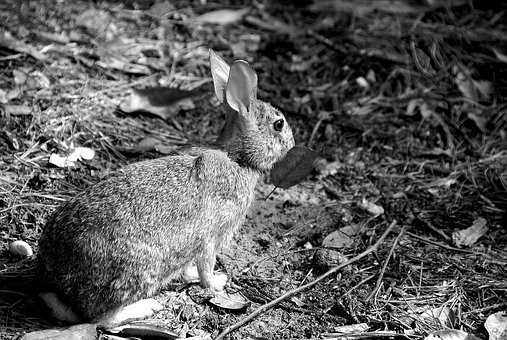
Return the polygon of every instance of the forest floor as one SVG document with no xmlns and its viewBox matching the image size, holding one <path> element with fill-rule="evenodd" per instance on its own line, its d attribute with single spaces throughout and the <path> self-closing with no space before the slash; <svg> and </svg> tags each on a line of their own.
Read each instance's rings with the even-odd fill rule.
<svg viewBox="0 0 507 340">
<path fill-rule="evenodd" d="M 278 189 L 267 198 L 273 187 L 267 179 L 258 185 L 256 202 L 228 250 L 220 256 L 219 267 L 230 275 L 228 290 L 238 290 L 251 303 L 239 311 L 224 310 L 194 297 L 195 286 L 164 291 L 156 298 L 166 307 L 148 322 L 165 326 L 182 337 L 215 335 L 259 307 L 286 292 L 310 282 L 330 268 L 370 247 L 395 219 L 397 224 L 376 252 L 266 311 L 230 335 L 231 339 L 339 338 L 342 325 L 355 325 L 355 333 L 417 339 L 440 329 L 459 329 L 487 339 L 484 323 L 489 315 L 507 309 L 507 6 L 481 2 L 485 7 L 471 7 L 471 1 L 451 8 L 399 7 L 376 9 L 361 2 L 342 10 L 332 7 L 348 1 L 321 1 L 306 8 L 308 2 L 272 1 L 241 2 L 171 1 L 161 2 L 20 1 L 8 0 L 0 3 L 0 339 L 12 339 L 30 331 L 62 326 L 50 318 L 35 296 L 33 267 L 37 251 L 37 241 L 45 222 L 57 206 L 119 167 L 144 159 L 159 157 L 186 144 L 212 141 L 220 130 L 225 111 L 213 94 L 207 49 L 212 48 L 229 61 L 240 58 L 250 62 L 259 75 L 259 97 L 282 109 L 293 129 L 296 143 L 313 148 L 321 155 L 310 178 L 287 190 Z M 193 94 L 182 102 L 171 102 L 163 113 L 139 114 L 130 89 L 169 85 Z M 10 242 L 23 239 L 33 248 L 35 257 L 19 258 L 9 251 Z M 93 159 L 66 159 L 79 146 L 95 151 Z"/>
</svg>

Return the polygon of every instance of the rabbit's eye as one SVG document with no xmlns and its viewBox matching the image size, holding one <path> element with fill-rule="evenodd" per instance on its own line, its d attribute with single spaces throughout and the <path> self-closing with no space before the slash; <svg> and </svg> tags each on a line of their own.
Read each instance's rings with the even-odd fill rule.
<svg viewBox="0 0 507 340">
<path fill-rule="evenodd" d="M 274 129 L 279 132 L 282 131 L 284 124 L 284 120 L 282 119 L 278 119 L 280 120 L 275 121 L 273 125 Z"/>
</svg>

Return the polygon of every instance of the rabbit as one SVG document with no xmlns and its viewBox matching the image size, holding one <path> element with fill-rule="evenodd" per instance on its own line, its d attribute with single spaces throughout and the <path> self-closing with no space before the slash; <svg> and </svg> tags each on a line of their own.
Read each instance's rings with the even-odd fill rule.
<svg viewBox="0 0 507 340">
<path fill-rule="evenodd" d="M 221 102 L 226 102 L 230 108 L 223 131 L 218 139 L 216 148 L 197 148 L 187 153 L 134 163 L 119 170 L 60 206 L 49 219 L 40 237 L 37 268 L 42 288 L 41 297 L 59 319 L 74 323 L 86 320 L 109 325 L 123 323 L 126 319 L 147 317 L 162 307 L 153 297 L 170 282 L 182 276 L 189 279 L 198 277 L 202 286 L 216 292 L 223 289 L 227 278 L 213 273 L 217 252 L 228 243 L 245 218 L 246 213 L 254 198 L 254 189 L 261 174 L 271 169 L 295 145 L 292 131 L 282 113 L 271 105 L 257 98 L 257 75 L 247 62 L 238 59 L 230 66 L 210 49 L 211 71 L 216 95 Z"/>
</svg>

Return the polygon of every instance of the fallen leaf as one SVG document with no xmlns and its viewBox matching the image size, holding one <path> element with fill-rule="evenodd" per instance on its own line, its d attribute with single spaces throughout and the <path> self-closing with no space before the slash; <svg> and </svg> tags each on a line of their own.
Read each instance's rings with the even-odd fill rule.
<svg viewBox="0 0 507 340">
<path fill-rule="evenodd" d="M 326 247 L 341 248 L 345 248 L 349 247 L 353 245 L 355 241 L 353 237 L 359 232 L 360 226 L 356 224 L 353 224 L 332 232 L 325 237 L 322 243 L 322 246 Z"/>
<path fill-rule="evenodd" d="M 453 185 L 457 183 L 457 180 L 454 178 L 450 177 L 447 177 L 443 178 L 437 179 L 433 181 L 426 185 L 424 186 L 428 188 L 437 187 L 443 187 L 447 189 L 448 189 Z"/>
<path fill-rule="evenodd" d="M 501 311 L 490 315 L 486 320 L 484 325 L 489 335 L 489 340 L 503 340 L 507 339 L 507 316 L 506 312 Z"/>
<path fill-rule="evenodd" d="M 48 340 L 46 339 L 55 340 L 92 340 L 97 338 L 97 324 L 80 324 L 66 328 L 51 329 L 32 332 L 24 335 L 20 340 Z"/>
<path fill-rule="evenodd" d="M 0 46 L 4 46 L 10 49 L 18 52 L 27 54 L 38 60 L 43 61 L 47 59 L 47 56 L 36 50 L 36 48 L 23 42 L 12 36 L 11 32 L 5 31 L 0 31 Z"/>
<path fill-rule="evenodd" d="M 493 47 L 493 51 L 498 60 L 502 62 L 507 63 L 507 55 L 499 51 L 498 49 L 494 48 Z"/>
<path fill-rule="evenodd" d="M 33 251 L 31 247 L 27 242 L 21 240 L 17 240 L 12 242 L 9 244 L 9 250 L 11 254 L 22 257 L 29 257 L 33 255 Z"/>
<path fill-rule="evenodd" d="M 296 146 L 289 150 L 283 159 L 276 163 L 270 174 L 271 180 L 274 185 L 281 188 L 286 189 L 300 182 L 310 174 L 314 167 L 314 162 L 318 155 L 316 152 L 308 148 L 301 146 Z"/>
<path fill-rule="evenodd" d="M 0 105 L 5 110 L 6 114 L 12 115 L 15 116 L 25 115 L 29 115 L 32 113 L 32 109 L 28 106 L 24 105 L 11 105 L 3 104 L 5 105 Z"/>
<path fill-rule="evenodd" d="M 71 167 L 75 166 L 75 162 L 72 161 L 68 159 L 68 157 L 61 156 L 57 154 L 53 153 L 50 155 L 49 162 L 49 163 L 61 168 L 70 167 Z"/>
<path fill-rule="evenodd" d="M 16 69 L 12 71 L 14 79 L 15 84 L 19 86 L 25 84 L 28 78 L 27 74 L 24 72 Z"/>
<path fill-rule="evenodd" d="M 147 10 L 145 10 L 145 13 L 156 18 L 162 18 L 166 16 L 167 14 L 175 9 L 173 4 L 169 1 L 164 1 L 156 2 Z"/>
<path fill-rule="evenodd" d="M 141 322 L 138 322 L 134 324 L 127 324 L 112 328 L 106 328 L 105 331 L 107 333 L 111 333 L 122 337 L 123 338 L 142 338 L 171 339 L 176 339 L 180 336 L 169 329 L 165 327 L 145 323 Z"/>
<path fill-rule="evenodd" d="M 384 214 L 384 208 L 381 206 L 369 201 L 364 198 L 358 204 L 358 206 L 370 213 L 370 214 L 374 216 L 378 216 Z"/>
<path fill-rule="evenodd" d="M 359 86 L 363 88 L 368 89 L 370 86 L 367 80 L 363 77 L 358 77 L 357 79 L 356 77 L 356 82 Z"/>
<path fill-rule="evenodd" d="M 89 160 L 93 159 L 95 155 L 95 151 L 92 149 L 85 147 L 77 147 L 73 150 L 72 155 L 75 155 L 79 161 L 79 159 Z"/>
<path fill-rule="evenodd" d="M 96 53 L 100 60 L 94 63 L 99 66 L 108 69 L 115 69 L 123 72 L 135 74 L 142 74 L 147 75 L 152 73 L 151 68 L 144 64 L 140 63 L 139 56 L 143 50 L 148 49 L 156 48 L 155 44 L 142 44 L 133 40 L 118 39 L 107 42 L 104 42 L 96 48 Z M 149 66 L 153 67 L 156 65 L 151 65 Z"/>
<path fill-rule="evenodd" d="M 463 331 L 459 330 L 452 329 L 450 330 L 443 330 L 432 333 L 425 337 L 424 340 L 480 340 L 479 338 L 473 335 Z"/>
<path fill-rule="evenodd" d="M 478 112 L 468 112 L 467 115 L 468 118 L 473 121 L 478 128 L 483 132 L 487 132 L 487 127 L 488 119 Z"/>
<path fill-rule="evenodd" d="M 229 9 L 225 9 L 213 11 L 206 13 L 194 18 L 193 21 L 200 23 L 205 23 L 221 25 L 226 25 L 231 24 L 237 22 L 243 18 L 250 10 L 249 8 L 242 8 L 244 9 L 233 10 Z"/>
<path fill-rule="evenodd" d="M 216 295 L 208 301 L 215 306 L 225 309 L 232 310 L 240 310 L 244 308 L 250 304 L 250 303 L 242 294 L 238 293 L 230 294 L 225 291 L 220 292 L 214 294 Z"/>
<path fill-rule="evenodd" d="M 75 24 L 78 26 L 86 28 L 87 31 L 94 36 L 107 40 L 111 40 L 115 37 L 118 30 L 116 26 L 113 22 L 112 16 L 107 12 L 103 10 L 99 10 L 94 8 L 90 8 L 77 16 Z"/>
<path fill-rule="evenodd" d="M 419 315 L 419 320 L 426 325 L 428 324 L 438 328 L 444 327 L 445 328 L 452 328 L 455 322 L 456 317 L 454 312 L 450 308 L 446 306 L 428 309 Z"/>
<path fill-rule="evenodd" d="M 95 151 L 89 148 L 83 147 L 77 147 L 72 149 L 71 153 L 66 156 L 62 156 L 54 153 L 50 154 L 49 163 L 61 168 L 68 167 L 72 167 L 76 166 L 76 162 L 83 159 L 85 160 L 89 160 L 93 159 L 95 155 Z"/>
<path fill-rule="evenodd" d="M 315 163 L 315 168 L 318 173 L 318 178 L 321 179 L 330 176 L 335 175 L 338 171 L 340 169 L 343 167 L 343 164 L 339 161 L 328 162 L 328 161 L 322 158 L 318 159 Z"/>
<path fill-rule="evenodd" d="M 48 88 L 49 88 L 51 84 L 51 83 L 48 77 L 41 72 L 39 71 L 35 71 L 30 74 L 30 75 L 32 79 L 36 82 L 36 85 L 33 87 Z"/>
<path fill-rule="evenodd" d="M 367 323 L 360 323 L 358 324 L 354 324 L 341 326 L 333 327 L 333 332 L 345 334 L 352 333 L 362 333 L 367 331 L 370 327 Z"/>
<path fill-rule="evenodd" d="M 407 106 L 405 114 L 409 116 L 413 116 L 419 112 L 420 113 L 422 118 L 426 119 L 430 117 L 434 114 L 434 111 L 429 104 L 422 99 L 418 98 L 410 100 Z"/>
<path fill-rule="evenodd" d="M 485 218 L 479 217 L 473 223 L 469 228 L 462 230 L 457 231 L 452 234 L 452 238 L 453 242 L 457 247 L 461 247 L 465 246 L 468 247 L 472 245 L 481 237 L 488 231 L 487 222 Z"/>
<path fill-rule="evenodd" d="M 329 268 L 339 265 L 349 260 L 346 255 L 342 254 L 340 251 L 333 249 L 318 249 L 314 255 L 313 260 L 316 266 L 321 269 L 326 270 Z M 345 272 L 351 272 L 353 269 L 350 265 L 342 269 Z"/>
<path fill-rule="evenodd" d="M 2 89 L 0 89 L 0 104 L 6 104 L 8 101 L 7 96 L 7 92 Z"/>
<path fill-rule="evenodd" d="M 291 301 L 299 307 L 303 307 L 305 304 L 305 303 L 296 297 L 292 297 L 291 300 Z"/>
<path fill-rule="evenodd" d="M 472 73 L 470 70 L 464 67 L 459 67 L 455 66 L 453 69 L 455 76 L 455 82 L 459 90 L 460 90 L 464 97 L 476 102 L 482 100 L 487 100 L 489 99 L 493 89 L 491 82 L 482 80 L 474 80 L 471 75 Z"/>
<path fill-rule="evenodd" d="M 120 104 L 120 109 L 126 113 L 143 112 L 147 112 L 155 115 L 165 120 L 176 114 L 178 112 L 183 109 L 193 109 L 195 106 L 191 98 L 201 93 L 202 92 L 196 90 L 188 91 L 175 88 L 161 87 L 150 87 L 152 88 L 138 89 L 132 89 L 130 96 L 127 100 Z"/>
</svg>

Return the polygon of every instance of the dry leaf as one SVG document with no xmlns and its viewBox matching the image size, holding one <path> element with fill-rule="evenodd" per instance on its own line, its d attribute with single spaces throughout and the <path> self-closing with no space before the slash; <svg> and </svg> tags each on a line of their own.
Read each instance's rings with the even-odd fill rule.
<svg viewBox="0 0 507 340">
<path fill-rule="evenodd" d="M 506 55 L 498 50 L 499 49 L 493 48 L 493 51 L 498 60 L 502 62 L 507 63 L 507 55 Z"/>
<path fill-rule="evenodd" d="M 216 295 L 208 301 L 215 306 L 225 309 L 232 310 L 240 310 L 244 308 L 250 304 L 250 303 L 242 294 L 238 293 L 230 294 L 225 291 L 220 292 L 214 294 Z"/>
<path fill-rule="evenodd" d="M 16 69 L 12 71 L 14 79 L 15 84 L 19 86 L 25 84 L 28 78 L 27 74 L 24 72 Z"/>
<path fill-rule="evenodd" d="M 381 11 L 389 13 L 407 14 L 410 13 L 423 13 L 435 8 L 457 6 L 461 5 L 467 2 L 467 0 L 431 0 L 427 0 L 426 3 L 419 1 L 387 0 L 319 0 L 314 2 L 314 4 L 310 6 L 310 9 L 316 11 L 324 11 L 329 12 L 329 10 L 352 12 L 358 16 L 363 16 L 374 11 Z"/>
<path fill-rule="evenodd" d="M 178 112 L 183 109 L 193 109 L 195 106 L 191 98 L 201 93 L 202 92 L 196 90 L 190 91 L 175 88 L 161 87 L 150 87 L 152 88 L 138 89 L 132 89 L 130 97 L 127 100 L 120 104 L 120 109 L 126 113 L 143 112 L 147 112 L 155 115 L 165 120 L 176 114 Z"/>
<path fill-rule="evenodd" d="M 73 150 L 72 155 L 74 155 L 78 160 L 80 159 L 89 160 L 93 159 L 95 155 L 95 151 L 92 149 L 85 147 L 77 147 Z"/>
<path fill-rule="evenodd" d="M 113 19 L 109 13 L 103 10 L 99 10 L 94 8 L 90 8 L 79 15 L 76 19 L 76 26 L 80 26 L 86 28 L 87 31 L 94 36 L 107 40 L 112 40 L 116 35 L 117 31 L 117 27 L 113 24 Z"/>
<path fill-rule="evenodd" d="M 469 228 L 462 230 L 457 231 L 452 234 L 452 239 L 454 244 L 458 247 L 464 246 L 468 247 L 472 245 L 481 237 L 487 232 L 488 228 L 486 225 L 487 223 L 486 219 L 479 217 L 473 223 Z"/>
<path fill-rule="evenodd" d="M 454 324 L 456 316 L 454 312 L 450 308 L 446 306 L 429 309 L 423 312 L 419 317 L 424 324 L 429 324 L 435 326 L 433 327 L 442 328 L 440 327 L 451 328 Z"/>
<path fill-rule="evenodd" d="M 6 114 L 12 115 L 15 116 L 25 115 L 29 115 L 32 113 L 32 109 L 28 106 L 24 105 L 9 105 L 3 104 L 5 105 L 0 105 L 5 110 Z"/>
<path fill-rule="evenodd" d="M 489 335 L 489 340 L 503 340 L 507 339 L 507 313 L 500 311 L 489 316 L 486 320 L 484 325 Z"/>
<path fill-rule="evenodd" d="M 21 41 L 12 36 L 11 32 L 5 31 L 0 31 L 0 46 L 4 46 L 10 49 L 14 50 L 18 52 L 27 54 L 38 60 L 43 61 L 47 59 L 47 56 L 36 50 L 36 48 Z"/>
<path fill-rule="evenodd" d="M 338 171 L 339 169 L 343 167 L 343 164 L 339 161 L 328 162 L 328 161 L 322 158 L 318 159 L 315 163 L 315 168 L 318 173 L 319 173 L 317 177 L 320 179 L 330 176 L 335 175 Z"/>
<path fill-rule="evenodd" d="M 324 247 L 343 248 L 351 247 L 354 243 L 354 237 L 360 230 L 360 225 L 354 224 L 339 229 L 327 235 L 324 239 L 322 244 Z"/>
<path fill-rule="evenodd" d="M 168 339 L 175 339 L 179 338 L 178 334 L 167 328 L 147 323 L 138 322 L 134 324 L 127 324 L 119 326 L 114 328 L 106 329 L 106 333 L 111 333 L 122 337 L 123 338 L 140 338 L 145 339 L 145 338 Z"/>
<path fill-rule="evenodd" d="M 372 215 L 374 216 L 378 216 L 384 214 L 384 208 L 381 206 L 369 201 L 364 198 L 358 204 L 358 206 L 367 211 Z"/>
<path fill-rule="evenodd" d="M 335 327 L 333 328 L 333 332 L 345 334 L 352 333 L 361 333 L 365 332 L 370 328 L 368 324 L 366 323 L 360 323 L 358 324 L 354 324 L 341 326 Z"/>
<path fill-rule="evenodd" d="M 286 189 L 300 182 L 310 174 L 314 167 L 314 162 L 317 157 L 317 153 L 314 151 L 308 148 L 300 146 L 296 146 L 291 149 L 283 159 L 276 163 L 270 174 L 271 180 L 274 185 L 281 188 Z"/>
<path fill-rule="evenodd" d="M 174 6 L 171 2 L 166 0 L 167 1 L 156 2 L 147 10 L 145 10 L 145 13 L 156 18 L 162 18 L 165 16 L 170 12 L 174 10 Z"/>
<path fill-rule="evenodd" d="M 12 242 L 9 244 L 9 250 L 11 254 L 22 257 L 29 257 L 33 255 L 33 251 L 31 247 L 27 242 L 21 240 L 17 240 Z"/>
<path fill-rule="evenodd" d="M 83 159 L 85 160 L 89 160 L 93 159 L 95 155 L 95 151 L 89 148 L 83 147 L 75 147 L 69 155 L 63 156 L 54 153 L 50 154 L 49 163 L 61 168 L 68 167 L 72 167 L 76 166 L 76 162 Z"/>
<path fill-rule="evenodd" d="M 54 340 L 93 340 L 97 338 L 97 324 L 79 324 L 66 328 L 52 329 L 37 331 L 25 334 L 20 340 L 43 340 L 47 339 Z"/>
<path fill-rule="evenodd" d="M 410 100 L 407 106 L 405 114 L 409 116 L 414 116 L 418 111 L 424 119 L 426 119 L 432 116 L 434 112 L 433 110 L 428 103 L 426 103 L 423 99 L 417 98 L 418 99 L 414 99 Z"/>
<path fill-rule="evenodd" d="M 8 101 L 7 96 L 7 92 L 2 89 L 0 89 L 0 104 L 6 104 Z"/>
<path fill-rule="evenodd" d="M 475 80 L 471 77 L 472 72 L 468 69 L 464 67 L 459 67 L 455 66 L 453 69 L 455 76 L 455 82 L 459 90 L 460 90 L 464 97 L 476 102 L 482 100 L 488 100 L 493 90 L 492 84 L 489 81 Z"/>
<path fill-rule="evenodd" d="M 205 23 L 223 25 L 231 24 L 236 22 L 240 20 L 249 12 L 250 8 L 244 8 L 242 9 L 234 10 L 228 9 L 218 10 L 209 12 L 201 15 L 192 20 L 198 23 Z"/>
<path fill-rule="evenodd" d="M 435 332 L 425 337 L 424 340 L 480 340 L 479 338 L 473 335 L 463 331 L 459 330 L 452 329 L 450 330 L 444 330 Z"/>
</svg>

